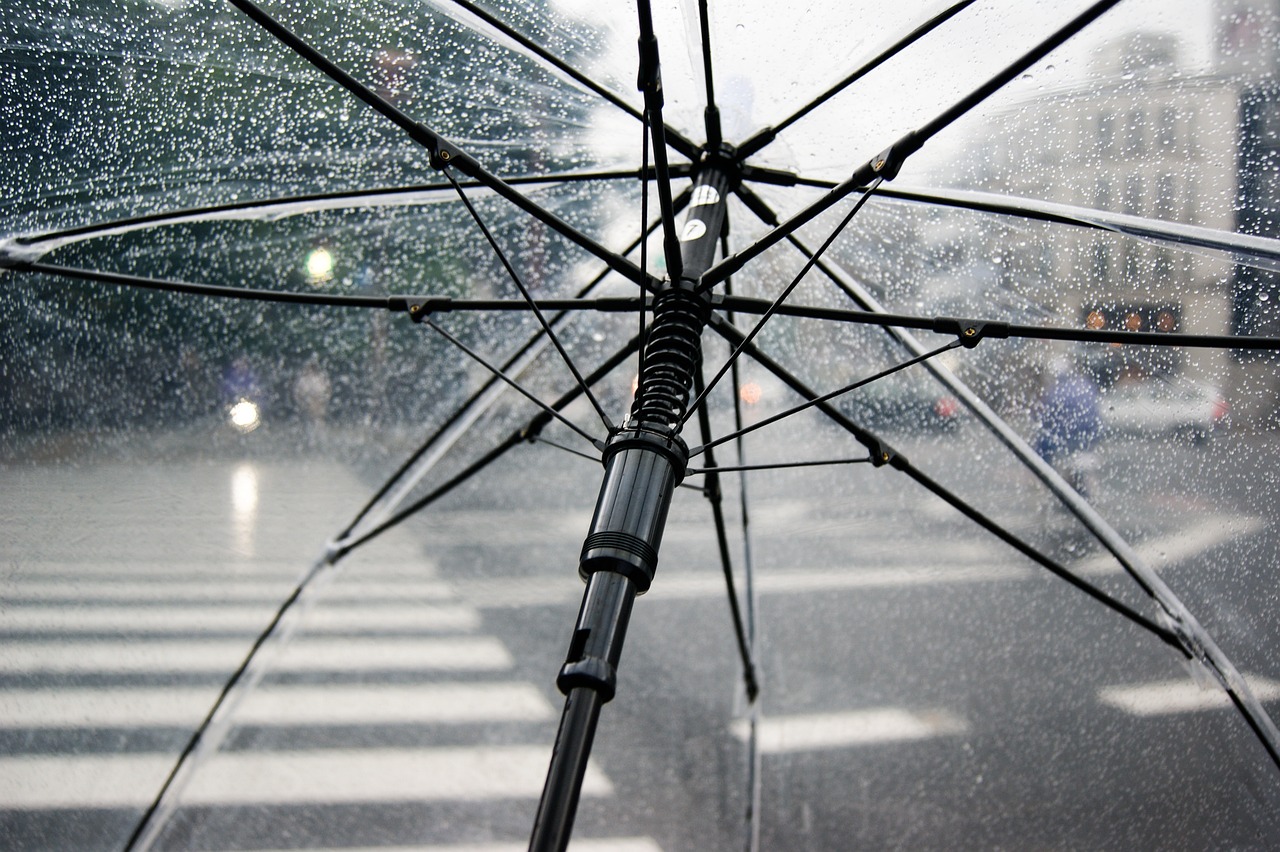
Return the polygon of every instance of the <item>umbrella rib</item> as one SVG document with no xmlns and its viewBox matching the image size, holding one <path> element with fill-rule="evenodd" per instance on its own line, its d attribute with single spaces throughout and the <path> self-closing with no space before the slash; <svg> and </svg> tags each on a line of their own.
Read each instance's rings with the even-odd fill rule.
<svg viewBox="0 0 1280 852">
<path fill-rule="evenodd" d="M 664 100 L 662 87 L 658 44 L 653 28 L 650 0 L 638 0 L 637 7 L 640 34 L 638 39 L 639 57 L 638 87 L 643 93 L 646 112 L 650 117 L 649 126 L 653 141 L 653 153 L 664 236 L 664 252 L 669 280 L 674 282 L 680 280 L 683 270 L 683 261 L 676 226 L 671 190 L 671 175 L 667 158 L 665 132 L 662 109 Z"/>
<path fill-rule="evenodd" d="M 1145 589 L 1150 587 L 1150 582 L 1140 577 L 1154 577 L 1120 535 L 1033 450 L 1019 434 L 966 385 L 939 365 L 926 364 L 925 368 L 957 397 L 1012 452 L 1107 549 L 1113 553 L 1129 575 Z M 842 269 L 821 259 L 816 265 L 840 291 L 856 304 L 874 313 L 887 313 L 868 291 Z M 908 332 L 892 326 L 883 326 L 887 334 L 911 352 L 922 355 L 926 350 L 922 343 Z M 807 257 L 813 252 L 792 235 L 787 240 Z M 773 214 L 768 210 L 767 224 Z"/>
<path fill-rule="evenodd" d="M 1134 581 L 1159 604 L 1177 628 L 1176 635 L 1182 652 L 1210 667 L 1237 707 L 1242 709 L 1250 727 L 1280 769 L 1280 732 L 1236 668 L 1163 580 L 1149 568 L 1114 528 L 1029 446 L 1021 436 L 964 383 L 940 366 L 926 364 L 926 368 L 983 422 L 986 427 L 1014 454 L 1105 547 Z M 874 310 L 881 310 L 873 297 L 851 279 L 847 281 L 824 261 L 818 267 L 855 302 Z M 888 333 L 911 351 L 923 352 L 923 345 L 908 332 L 885 326 Z M 858 427 L 847 421 L 840 424 L 861 439 Z M 803 253 L 810 253 L 796 238 L 789 239 Z M 835 410 L 823 410 L 829 417 Z"/>
<path fill-rule="evenodd" d="M 522 312 L 553 310 L 560 312 L 585 311 L 612 313 L 631 311 L 647 303 L 643 297 L 611 297 L 552 299 L 532 301 L 509 299 L 458 299 L 450 297 L 392 295 L 383 297 L 369 297 L 245 288 L 162 279 L 45 263 L 20 261 L 7 265 L 0 262 L 0 268 L 27 273 L 53 275 L 145 290 L 238 300 L 344 308 L 375 309 L 409 313 L 414 316 L 453 312 Z"/>
<path fill-rule="evenodd" d="M 468 0 L 448 0 L 453 4 L 465 10 L 513 40 L 539 58 L 634 118 L 642 120 L 642 113 L 606 87 L 592 79 L 547 49 L 496 17 Z M 668 144 L 682 155 L 692 160 L 698 156 L 697 145 L 668 125 L 665 129 Z"/>
<path fill-rule="evenodd" d="M 711 474 L 723 472 L 744 472 L 788 469 L 827 466 L 836 466 L 867 463 L 874 463 L 874 459 L 869 456 L 849 458 L 801 461 L 769 464 L 739 465 L 710 465 L 699 468 L 692 467 L 687 469 L 686 474 Z"/>
<path fill-rule="evenodd" d="M 1171 243 L 1184 249 L 1206 249 L 1235 255 L 1238 260 L 1261 262 L 1266 269 L 1280 269 L 1280 239 L 1229 232 L 1198 226 L 1053 202 L 974 191 L 911 187 L 880 190 L 883 197 L 933 205 L 1010 216 L 1107 232 L 1154 241 Z"/>
<path fill-rule="evenodd" d="M 1062 27 L 993 77 L 915 132 L 920 145 L 969 112 L 990 96 L 1023 73 L 1077 33 L 1086 28 L 1103 14 L 1118 4 L 1122 0 L 1100 0 L 1087 8 Z"/>
<path fill-rule="evenodd" d="M 482 403 L 486 396 L 499 389 L 500 380 L 495 377 L 491 378 L 478 390 L 421 445 L 383 485 L 361 510 L 339 537 L 346 538 L 383 498 L 436 443 L 445 433 L 466 417 L 466 413 Z M 530 363 L 540 349 L 543 333 L 539 330 L 526 341 L 519 350 L 502 365 L 503 371 L 509 371 L 523 361 L 522 370 Z M 610 270 L 607 266 L 577 292 L 579 297 L 585 296 L 598 286 L 609 274 Z M 623 253 L 628 254 L 641 244 L 659 227 L 661 223 L 651 223 L 643 233 L 624 249 Z M 553 324 L 561 321 L 566 317 L 563 312 L 552 319 Z M 617 365 L 607 360 L 609 370 Z M 627 348 L 626 355 L 630 354 L 632 348 Z"/>
<path fill-rule="evenodd" d="M 701 49 L 706 99 L 704 118 L 708 150 L 718 150 L 723 140 L 721 119 L 715 96 L 709 14 L 707 0 L 699 0 L 699 20 L 701 39 Z"/>
<path fill-rule="evenodd" d="M 460 472 L 408 506 L 396 512 L 358 536 L 353 537 L 357 522 L 353 522 L 332 546 L 336 553 L 345 554 L 363 545 L 398 525 L 465 482 L 520 442 L 533 440 L 551 419 L 545 412 L 538 412 L 524 427 L 513 432 L 510 436 Z M 610 357 L 587 377 L 593 383 L 601 379 L 629 357 L 639 343 L 638 338 L 633 338 Z M 550 409 L 561 410 L 580 396 L 582 390 L 575 386 L 551 404 Z"/>
<path fill-rule="evenodd" d="M 703 445 L 690 450 L 690 458 L 695 457 L 727 441 L 742 437 L 750 433 L 814 407 L 859 388 L 873 383 L 912 366 L 926 361 L 946 352 L 956 349 L 963 344 L 957 339 L 937 348 L 830 392 L 817 396 L 798 405 L 713 440 L 705 441 Z M 749 346 L 750 340 L 743 343 Z"/>
<path fill-rule="evenodd" d="M 518 431 L 418 503 L 409 511 L 391 519 L 355 541 L 335 543 L 323 559 L 313 566 L 277 610 L 271 621 L 258 636 L 240 665 L 223 687 L 211 708 L 188 742 L 155 798 L 141 819 L 127 842 L 126 850 L 133 850 L 141 838 L 146 849 L 162 826 L 156 817 L 180 773 L 188 763 L 190 757 L 203 743 L 203 737 L 234 688 L 238 685 L 264 644 L 274 633 L 285 616 L 300 598 L 305 588 L 322 573 L 323 568 L 331 566 L 352 550 L 398 523 L 427 504 L 444 495 L 486 467 L 517 443 L 527 439 L 526 434 L 537 421 L 536 417 L 525 430 Z M 633 341 L 608 363 L 596 373 L 602 375 L 626 357 L 637 341 Z M 578 394 L 575 389 L 556 403 L 564 406 Z"/>
<path fill-rule="evenodd" d="M 763 128 L 744 141 L 738 148 L 739 154 L 744 158 L 756 153 L 773 142 L 780 133 L 847 88 L 930 33 L 972 4 L 976 0 L 962 0 L 940 12 L 908 33 L 784 119 L 776 125 Z"/>
<path fill-rule="evenodd" d="M 549 446 L 564 452 L 593 462 L 597 464 L 601 462 L 601 458 L 569 447 L 556 441 L 551 440 L 540 435 L 534 435 L 527 439 L 527 440 Z"/>
<path fill-rule="evenodd" d="M 1275 764 L 1280 770 L 1280 734 L 1270 716 L 1232 662 L 1171 590 L 1156 577 L 1157 587 L 1144 589 L 1159 606 L 1173 627 L 1165 627 L 1135 612 L 1078 577 L 1059 564 L 1038 552 L 907 462 L 902 469 L 907 475 L 983 527 L 1036 561 L 1059 577 L 1153 634 L 1183 654 L 1187 659 L 1204 665 L 1214 676 Z"/>
<path fill-rule="evenodd" d="M 373 540 L 446 495 L 482 471 L 515 446 L 527 439 L 521 430 L 517 430 L 466 467 L 430 492 L 356 537 L 343 537 L 332 544 L 331 549 L 339 556 L 343 556 Z"/>
<path fill-rule="evenodd" d="M 815 256 L 809 259 L 789 284 L 775 299 L 744 339 L 743 346 L 751 343 L 790 295 L 791 295 L 821 256 L 840 235 L 866 203 L 881 183 L 881 179 L 877 179 L 865 191 L 842 220 L 825 240 Z M 718 383 L 741 355 L 742 346 L 738 346 L 730 355 L 726 363 L 722 365 L 713 378 L 695 399 L 682 419 L 681 424 L 687 421 L 694 409 Z"/>
<path fill-rule="evenodd" d="M 965 500 L 938 483 L 910 462 L 899 456 L 888 462 L 978 525 L 1071 585 L 1153 635 L 1190 658 L 1190 654 L 1175 632 L 1145 616 L 1074 574 L 1062 564 L 1051 558 L 1020 538 Z"/>
<path fill-rule="evenodd" d="M 887 465 L 904 472 L 1004 541 L 1069 583 L 1186 654 L 1185 648 L 1172 630 L 1163 627 L 1088 583 L 978 511 L 961 498 L 935 483 L 911 464 L 908 460 L 871 433 L 828 404 L 816 403 L 821 411 L 871 450 L 877 466 Z M 798 393 L 810 399 L 816 399 L 819 395 L 792 373 L 753 344 L 748 347 L 748 355 Z M 741 332 L 718 317 L 713 317 L 709 325 L 730 343 L 742 338 Z"/>
<path fill-rule="evenodd" d="M 399 127 L 416 143 L 430 153 L 432 165 L 438 169 L 449 164 L 507 200 L 564 237 L 608 264 L 612 269 L 630 280 L 649 286 L 655 286 L 661 282 L 647 280 L 636 266 L 583 233 L 487 170 L 461 149 L 425 125 L 416 121 L 338 66 L 250 0 L 229 0 L 238 8 L 275 38 L 357 98 Z"/>
<path fill-rule="evenodd" d="M 48 252 L 65 244 L 100 236 L 126 233 L 144 228 L 221 220 L 252 219 L 254 214 L 279 218 L 285 215 L 300 215 L 326 209 L 375 207 L 380 199 L 452 192 L 452 187 L 445 181 L 436 183 L 401 185 L 321 193 L 311 193 L 199 206 L 133 216 L 0 240 L 0 256 L 7 255 L 21 259 Z M 504 180 L 512 186 L 529 185 L 541 186 L 631 179 L 654 180 L 657 174 L 651 169 L 643 170 L 626 169 L 595 172 L 567 172 L 549 175 L 509 177 Z M 691 172 L 690 166 L 678 165 L 672 168 L 673 175 L 684 177 Z M 460 182 L 464 188 L 487 188 L 484 183 L 470 179 Z M 412 202 L 402 202 L 406 207 Z"/>
<path fill-rule="evenodd" d="M 0 261 L 0 267 L 18 271 L 62 276 L 82 280 L 146 290 L 219 298 L 291 304 L 368 309 L 383 309 L 395 312 L 404 312 L 410 309 L 410 299 L 402 296 L 370 297 L 268 290 L 195 283 L 80 268 L 40 262 Z"/>
<path fill-rule="evenodd" d="M 458 184 L 450 169 L 446 167 L 443 171 L 456 190 L 460 199 L 498 258 L 526 302 L 553 346 L 559 354 L 601 419 L 607 431 L 612 432 L 615 426 L 585 382 L 579 370 L 565 349 L 534 300 L 528 288 L 462 188 Z"/>
<path fill-rule="evenodd" d="M 758 702 L 747 707 L 748 735 L 747 748 L 746 807 L 744 813 L 747 832 L 746 852 L 759 852 L 760 828 L 759 814 L 762 796 L 762 777 L 761 754 L 759 747 L 759 721 L 761 708 Z M 739 506 L 741 519 L 743 578 L 746 626 L 750 647 L 756 645 L 756 593 L 754 583 L 754 563 L 750 532 L 749 491 L 746 471 L 738 471 Z M 734 428 L 740 430 L 744 424 L 741 393 L 741 379 L 739 365 L 735 363 L 730 370 Z M 730 255 L 729 229 L 730 213 L 726 211 L 725 223 L 720 236 L 721 257 Z M 745 441 L 739 437 L 735 442 L 737 468 L 747 468 Z M 733 292 L 733 279 L 725 280 L 725 292 L 730 296 Z M 735 324 L 737 318 L 730 309 L 724 316 L 728 323 Z"/>
<path fill-rule="evenodd" d="M 299 601 L 307 588 L 335 564 L 337 557 L 330 553 L 311 566 L 277 609 L 268 623 L 257 636 L 239 665 L 224 684 L 207 712 L 188 740 L 154 798 L 139 820 L 125 845 L 125 852 L 149 850 L 170 816 L 187 778 L 183 776 L 197 752 L 207 752 L 220 746 L 222 738 L 206 742 L 205 737 L 235 689 L 240 686 L 267 641 L 276 634 L 285 618 Z M 257 679 L 251 679 L 249 686 L 255 685 Z"/>
<path fill-rule="evenodd" d="M 903 163 L 935 135 L 966 114 L 1023 72 L 1117 4 L 1121 0 L 1099 0 L 955 104 L 919 128 L 904 135 L 870 161 L 857 167 L 850 177 L 773 229 L 750 246 L 727 258 L 704 274 L 702 281 L 704 287 L 713 286 L 757 256 L 790 235 L 852 192 L 859 191 L 878 176 L 890 181 L 896 176 Z"/>
<path fill-rule="evenodd" d="M 642 342 L 637 355 L 637 378 L 645 373 L 647 341 L 645 330 L 646 326 L 646 312 L 643 304 L 638 308 L 638 334 Z M 649 133 L 649 114 L 647 110 L 642 114 L 642 170 L 648 170 L 650 160 Z M 647 181 L 641 181 L 641 222 L 649 222 L 649 187 Z M 648 240 L 644 239 L 640 245 L 640 267 L 644 273 L 648 274 Z"/>
<path fill-rule="evenodd" d="M 499 379 L 536 405 L 543 411 L 597 447 L 601 444 L 596 438 L 552 408 L 523 386 L 462 341 L 429 318 L 423 318 L 422 323 L 435 331 Z M 583 390 L 588 391 L 583 381 L 580 386 Z"/>
<path fill-rule="evenodd" d="M 723 509 L 723 495 L 713 453 L 707 452 L 708 469 L 700 471 L 704 476 L 703 494 L 711 507 L 717 543 L 735 637 L 743 670 L 744 689 L 749 702 L 753 704 L 758 696 L 759 688 L 755 663 L 751 643 L 747 636 L 735 583 Z M 704 444 L 710 440 L 711 430 L 709 415 L 705 401 L 699 405 L 699 426 Z M 695 385 L 703 385 L 701 370 L 694 373 Z"/>
<path fill-rule="evenodd" d="M 603 313 L 629 312 L 648 304 L 649 300 L 642 296 L 621 296 L 586 298 L 536 299 L 531 302 L 524 299 L 462 299 L 451 297 L 404 297 L 410 302 L 409 311 L 415 314 L 420 311 L 430 314 L 456 312 L 516 312 L 531 313 L 533 308 L 544 311 L 549 310 L 561 312 L 593 311 Z"/>
<path fill-rule="evenodd" d="M 973 328 L 971 337 L 979 335 L 983 338 L 1013 338 L 1135 345 L 1280 351 L 1280 336 L 1193 334 L 1174 332 L 1152 332 L 1026 325 L 988 319 L 914 315 L 802 305 L 786 305 L 778 308 L 776 314 L 845 323 L 925 330 L 945 334 L 963 333 Z M 723 297 L 717 303 L 718 308 L 732 307 L 745 313 L 758 314 L 768 310 L 771 304 L 764 300 L 745 297 Z"/>
</svg>

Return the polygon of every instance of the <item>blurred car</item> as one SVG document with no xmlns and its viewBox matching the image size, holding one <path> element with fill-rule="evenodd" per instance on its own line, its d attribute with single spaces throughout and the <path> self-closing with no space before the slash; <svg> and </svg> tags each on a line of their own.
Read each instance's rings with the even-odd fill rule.
<svg viewBox="0 0 1280 852">
<path fill-rule="evenodd" d="M 1229 410 L 1226 400 L 1215 386 L 1183 380 L 1172 382 L 1164 380 L 1148 379 L 1117 384 L 1103 391 L 1100 402 L 1100 412 L 1105 432 L 1157 436 L 1184 436 L 1197 443 L 1205 442 L 1214 432 L 1229 424 Z"/>
<path fill-rule="evenodd" d="M 942 385 L 927 373 L 906 371 L 877 381 L 836 398 L 834 403 L 838 409 L 859 425 L 874 430 L 879 429 L 902 432 L 936 431 L 954 428 L 959 420 L 961 407 L 959 401 Z"/>
</svg>

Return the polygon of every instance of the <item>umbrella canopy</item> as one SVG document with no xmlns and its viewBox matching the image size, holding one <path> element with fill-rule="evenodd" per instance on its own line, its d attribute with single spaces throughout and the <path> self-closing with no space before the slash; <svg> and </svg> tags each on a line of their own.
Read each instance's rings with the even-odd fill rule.
<svg viewBox="0 0 1280 852">
<path fill-rule="evenodd" d="M 0 649 L 0 837 L 10 849 L 504 849 L 575 841 L 573 849 L 1266 847 L 1280 831 L 1280 696 L 1276 428 L 1280 226 L 1274 215 L 1280 10 L 1254 0 L 855 4 L 581 2 L 134 0 L 122 3 L 4 0 L 0 49 L 0 453 L 5 543 Z"/>
</svg>

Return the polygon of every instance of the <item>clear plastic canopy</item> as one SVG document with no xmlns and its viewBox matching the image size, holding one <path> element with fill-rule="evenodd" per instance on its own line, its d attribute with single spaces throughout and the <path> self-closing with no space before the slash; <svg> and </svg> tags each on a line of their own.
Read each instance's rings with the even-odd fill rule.
<svg viewBox="0 0 1280 852">
<path fill-rule="evenodd" d="M 0 2 L 0 510 L 5 530 L 0 602 L 0 845 L 13 849 L 520 849 L 528 841 L 564 701 L 555 686 L 584 587 L 575 570 L 601 486 L 601 451 L 633 404 L 656 293 L 669 283 L 669 242 L 695 243 L 708 169 L 725 175 L 728 199 L 697 383 L 713 384 L 682 429 L 693 456 L 671 503 L 653 588 L 639 599 L 582 787 L 571 849 L 645 850 L 912 848 L 1268 848 L 1280 834 L 1280 646 L 1278 393 L 1280 16 L 1255 0 L 1077 2 L 771 3 L 404 0 Z M 648 18 L 659 45 L 663 103 L 645 102 L 637 41 Z"/>
</svg>

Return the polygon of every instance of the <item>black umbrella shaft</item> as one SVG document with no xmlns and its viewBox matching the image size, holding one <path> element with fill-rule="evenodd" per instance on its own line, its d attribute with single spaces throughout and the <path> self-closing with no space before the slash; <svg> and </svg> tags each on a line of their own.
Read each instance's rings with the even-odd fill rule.
<svg viewBox="0 0 1280 852">
<path fill-rule="evenodd" d="M 681 234 L 682 278 L 667 285 L 654 300 L 654 319 L 647 336 L 643 369 L 627 426 L 611 436 L 604 452 L 605 472 L 591 525 L 580 556 L 579 572 L 587 585 L 566 660 L 556 682 L 567 698 L 529 849 L 535 852 L 563 852 L 569 841 L 601 707 L 612 699 L 616 686 L 616 671 L 634 598 L 649 589 L 655 574 L 661 540 L 672 495 L 687 471 L 688 449 L 679 434 L 702 353 L 701 336 L 710 315 L 709 293 L 699 292 L 699 278 L 712 265 L 724 219 L 724 206 L 731 175 L 715 158 L 707 157 L 693 187 L 689 213 Z"/>
<path fill-rule="evenodd" d="M 564 850 L 568 845 L 594 734 L 604 700 L 598 692 L 585 686 L 572 690 L 567 697 L 547 779 L 530 843 L 530 850 Z"/>
<path fill-rule="evenodd" d="M 631 579 L 621 573 L 602 569 L 590 575 L 567 659 L 557 680 L 558 686 L 567 697 L 530 846 L 530 850 L 563 850 L 568 844 L 601 706 L 613 697 L 616 667 L 637 589 Z"/>
<path fill-rule="evenodd" d="M 578 570 L 587 583 L 567 657 L 556 682 L 567 698 L 530 845 L 533 852 L 562 852 L 568 844 L 601 706 L 613 697 L 616 686 L 616 671 L 635 595 L 648 589 L 656 570 L 658 551 L 671 497 L 686 468 L 687 449 L 678 437 L 667 439 L 648 431 L 631 428 L 617 434 L 606 448 L 606 469 L 590 531 L 584 543 Z"/>
</svg>

